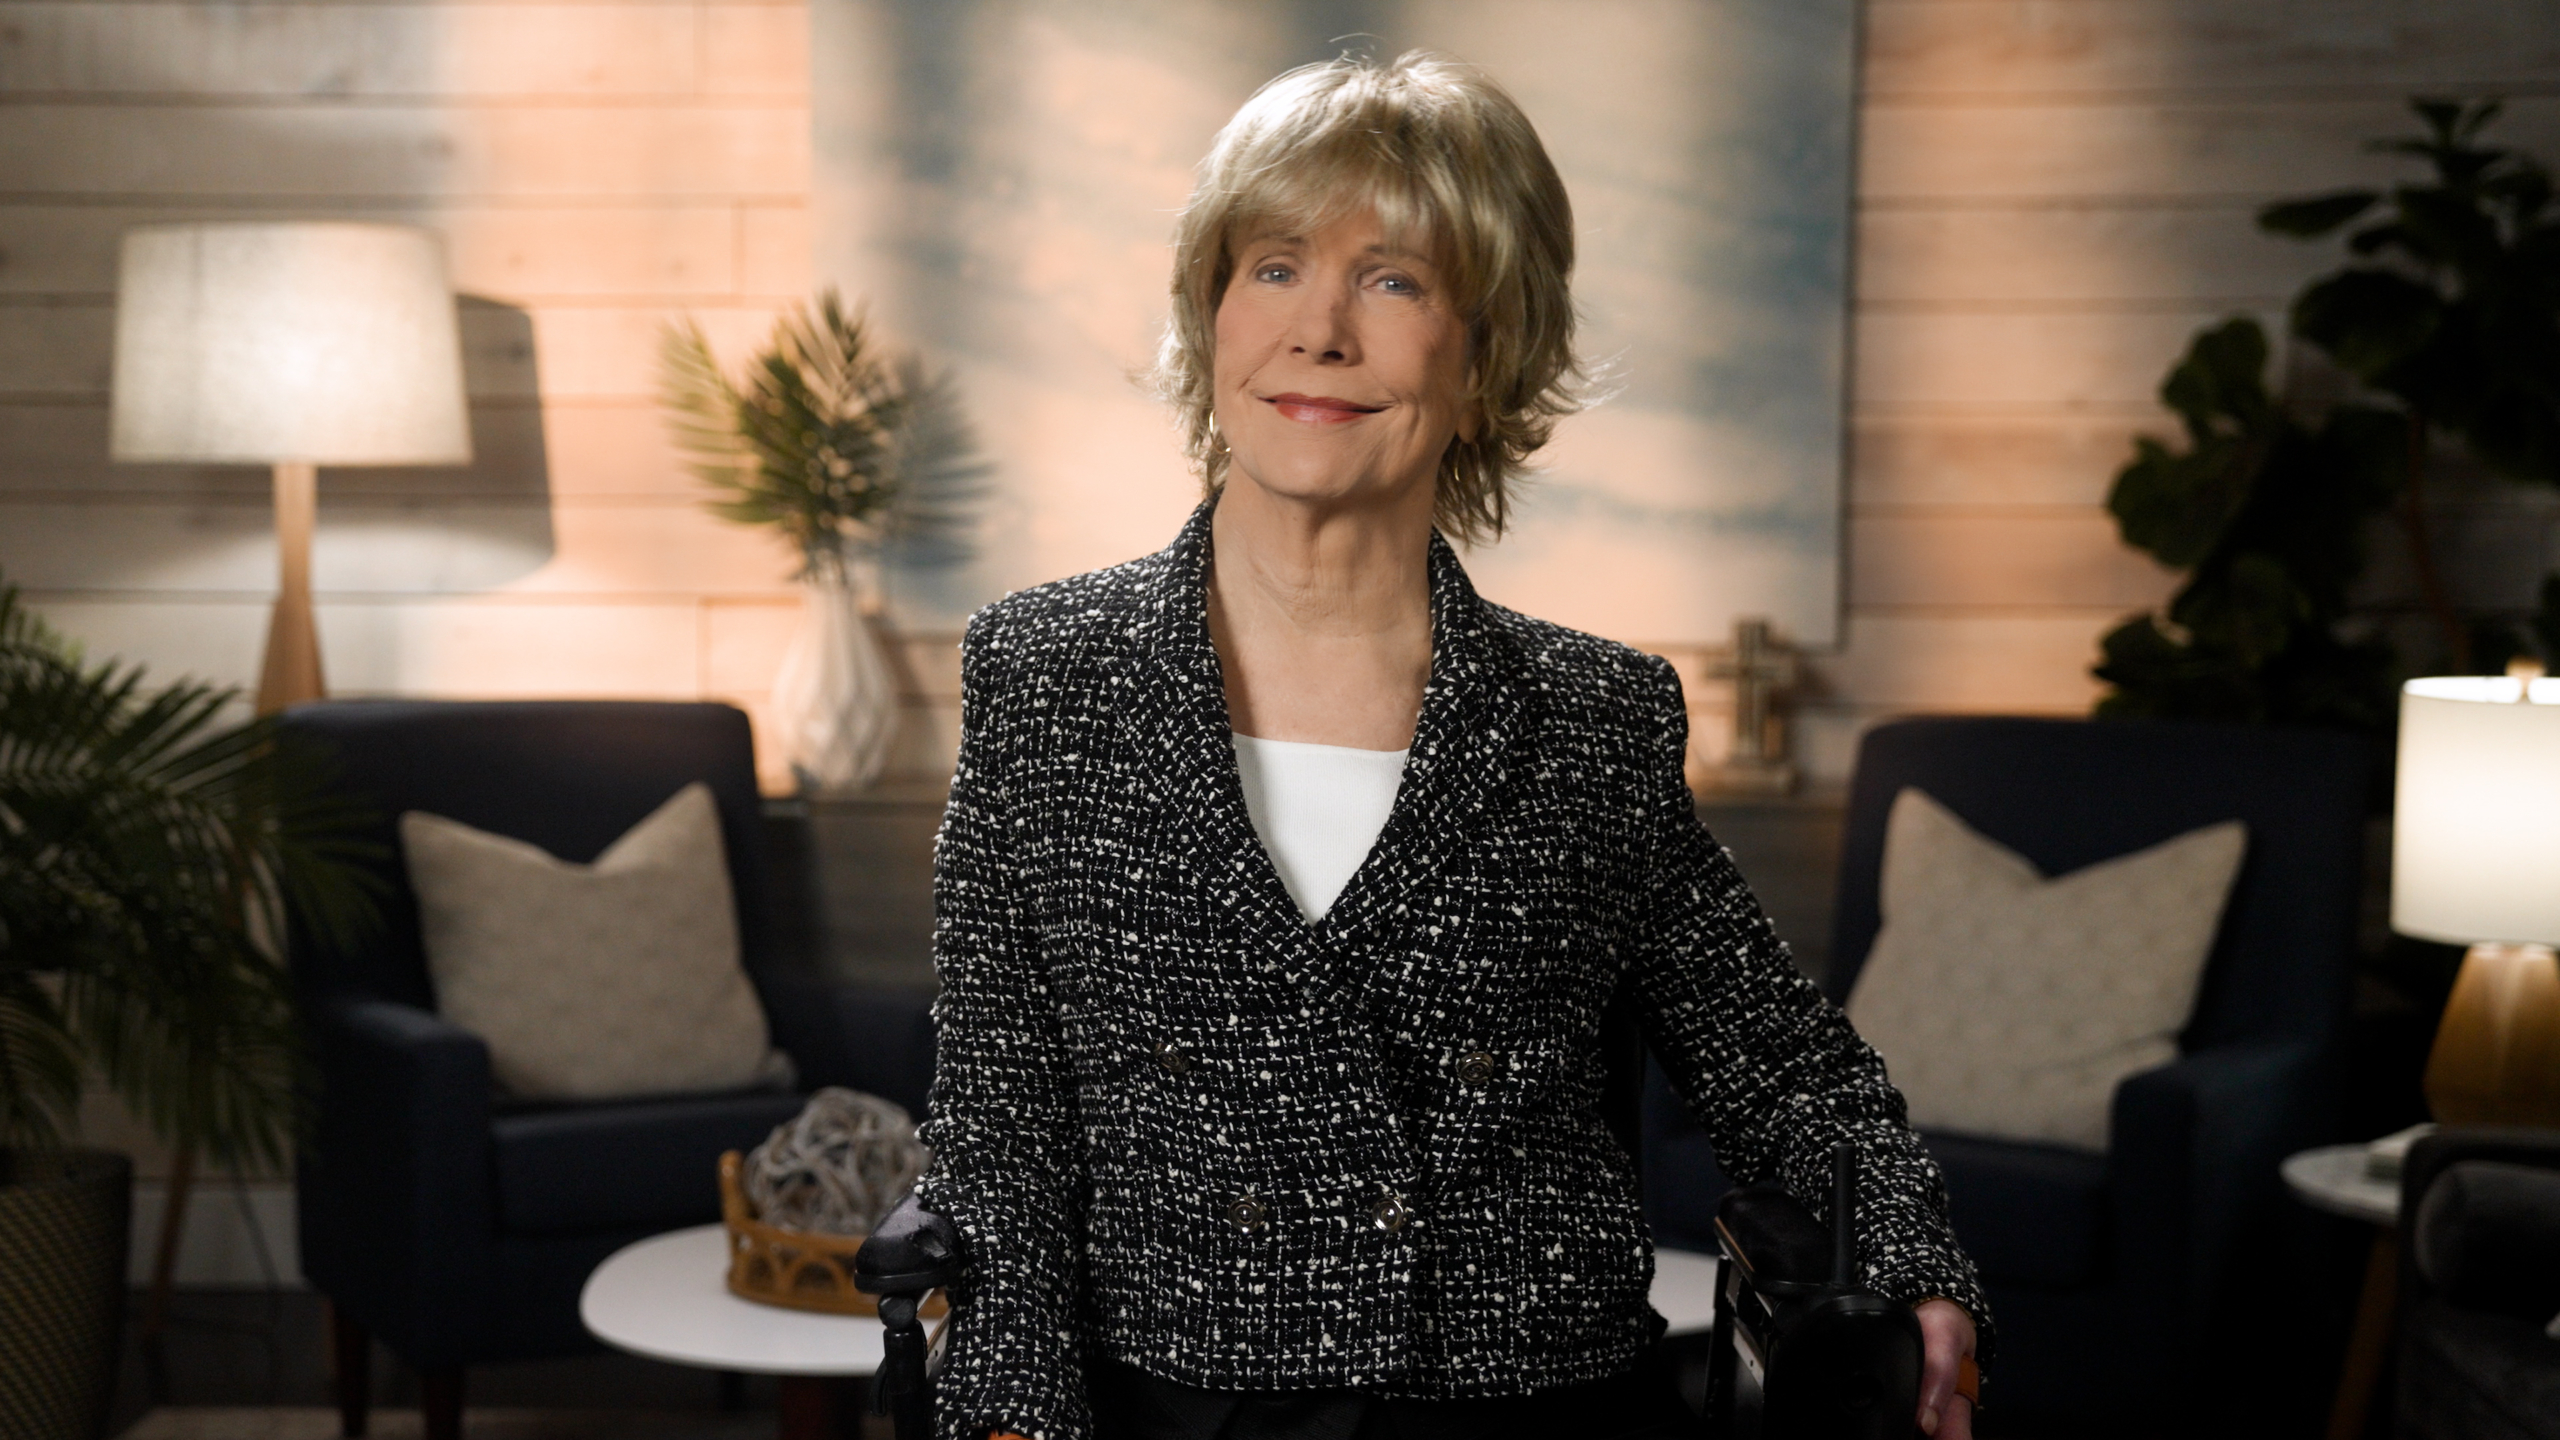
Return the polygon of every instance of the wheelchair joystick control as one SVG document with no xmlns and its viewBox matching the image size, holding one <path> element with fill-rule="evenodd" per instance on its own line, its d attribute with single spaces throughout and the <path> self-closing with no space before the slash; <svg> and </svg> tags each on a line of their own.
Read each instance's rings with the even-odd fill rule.
<svg viewBox="0 0 2560 1440">
<path fill-rule="evenodd" d="M 926 1337 L 917 1310 L 929 1291 L 949 1285 L 958 1277 L 960 1248 L 958 1230 L 948 1218 L 923 1208 L 912 1191 L 885 1217 L 855 1253 L 855 1284 L 859 1290 L 876 1296 L 885 1332 L 883 1358 L 874 1383 L 875 1409 L 893 1417 L 898 1440 L 929 1440 L 932 1382 Z"/>
<path fill-rule="evenodd" d="M 1827 1231 L 1793 1194 L 1776 1185 L 1741 1186 L 1720 1202 L 1716 1226 L 1722 1257 L 1708 1387 L 1709 1434 L 1719 1440 L 1913 1440 L 1923 1345 L 1911 1308 L 1875 1294 L 1859 1283 L 1855 1254 L 1856 1149 L 1843 1141 L 1832 1152 L 1831 1222 Z"/>
</svg>

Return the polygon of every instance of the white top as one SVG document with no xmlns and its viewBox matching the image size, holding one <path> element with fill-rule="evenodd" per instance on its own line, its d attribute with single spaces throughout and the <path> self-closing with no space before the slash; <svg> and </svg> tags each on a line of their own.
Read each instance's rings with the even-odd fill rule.
<svg viewBox="0 0 2560 1440">
<path fill-rule="evenodd" d="M 580 1316 L 589 1332 L 617 1348 L 653 1359 L 709 1368 L 778 1375 L 859 1376 L 875 1373 L 883 1354 L 883 1327 L 877 1317 L 813 1312 L 767 1305 L 737 1296 L 725 1287 L 729 1240 L 723 1227 L 716 1224 L 669 1232 L 629 1245 L 604 1261 L 585 1283 L 580 1300 Z"/>
<path fill-rule="evenodd" d="M 1367 856 L 1389 817 L 1409 751 L 1377 751 L 1236 735 L 1232 737 L 1249 816 L 1282 881 L 1305 919 L 1311 923 L 1324 916 Z"/>
</svg>

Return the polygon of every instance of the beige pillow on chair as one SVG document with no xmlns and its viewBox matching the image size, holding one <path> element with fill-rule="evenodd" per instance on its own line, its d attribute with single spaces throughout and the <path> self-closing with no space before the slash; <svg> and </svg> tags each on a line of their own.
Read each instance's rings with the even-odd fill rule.
<svg viewBox="0 0 2560 1440">
<path fill-rule="evenodd" d="M 1926 793 L 1906 787 L 1895 799 L 1888 821 L 1880 897 L 1882 925 L 1846 1007 L 1854 1026 L 1883 1056 L 1917 1127 L 2105 1150 L 2112 1094 L 2123 1079 L 2173 1060 L 2246 845 L 2243 823 L 2229 820 L 2048 880 L 2025 858 L 1979 834 Z"/>
<path fill-rule="evenodd" d="M 685 786 L 588 865 L 562 861 L 534 845 L 423 812 L 403 813 L 398 826 L 420 912 L 423 944 L 441 1015 L 487 1040 L 497 1083 L 516 1098 L 594 1100 L 653 1094 L 715 1091 L 790 1080 L 790 1061 L 771 1047 L 765 1015 L 742 965 L 733 899 L 715 800 L 700 782 Z"/>
</svg>

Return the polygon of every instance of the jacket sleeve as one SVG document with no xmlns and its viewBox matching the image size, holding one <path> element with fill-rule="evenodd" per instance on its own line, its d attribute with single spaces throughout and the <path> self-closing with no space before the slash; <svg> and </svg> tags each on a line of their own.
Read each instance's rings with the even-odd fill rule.
<svg viewBox="0 0 2560 1440">
<path fill-rule="evenodd" d="M 1083 1169 L 1066 1058 L 1026 886 L 1014 863 L 1018 827 L 1023 823 L 1004 764 L 1022 744 L 1025 709 L 1010 688 L 1001 629 L 982 612 L 963 644 L 962 737 L 955 778 L 935 853 L 936 1069 L 922 1137 L 934 1156 L 918 1188 L 923 1204 L 953 1220 L 963 1239 L 964 1267 L 935 1398 L 937 1440 L 984 1440 L 991 1430 L 1011 1430 L 1038 1440 L 1078 1440 L 1091 1432 L 1075 1310 L 1079 1293 Z"/>
<path fill-rule="evenodd" d="M 1990 1354 L 1991 1318 L 1974 1268 L 1952 1235 L 1941 1173 L 1908 1126 L 1904 1101 L 1887 1079 L 1882 1060 L 1792 961 L 1733 861 L 1699 823 L 1683 774 L 1687 729 L 1678 677 L 1659 660 L 1660 751 L 1648 759 L 1653 858 L 1631 968 L 1648 1045 L 1710 1139 L 1720 1168 L 1737 1184 L 1777 1181 L 1823 1215 L 1829 1206 L 1831 1148 L 1846 1139 L 1860 1148 L 1857 1255 L 1870 1287 L 1904 1303 L 1940 1296 L 1962 1305 L 1976 1321 L 1980 1353 Z"/>
</svg>

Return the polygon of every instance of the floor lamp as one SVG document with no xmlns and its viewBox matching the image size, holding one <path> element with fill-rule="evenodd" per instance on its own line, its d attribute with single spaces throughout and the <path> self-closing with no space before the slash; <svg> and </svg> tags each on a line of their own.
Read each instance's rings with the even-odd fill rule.
<svg viewBox="0 0 2560 1440">
<path fill-rule="evenodd" d="M 2560 1126 L 2560 967 L 2552 945 L 2560 939 L 2560 680 L 2542 679 L 2540 665 L 2521 661 L 2507 677 L 2448 677 L 2411 680 L 2403 689 L 2394 822 L 2392 924 L 2404 934 L 2469 945 L 2441 1021 L 2423 1081 L 2431 1109 L 2441 1122 Z"/>
<path fill-rule="evenodd" d="M 326 693 L 312 603 L 310 560 L 318 466 L 464 464 L 471 456 L 455 309 L 438 235 L 415 227 L 346 222 L 214 222 L 140 226 L 124 236 L 118 298 L 111 429 L 113 457 L 118 461 L 264 464 L 272 466 L 280 571 L 257 698 L 257 711 L 268 714 Z"/>
<path fill-rule="evenodd" d="M 437 234 L 413 227 L 344 222 L 170 223 L 130 229 L 122 244 L 112 393 L 111 454 L 117 461 L 271 465 L 280 569 L 255 707 L 263 715 L 323 696 L 325 689 L 312 599 L 311 556 L 318 466 L 460 464 L 471 458 L 455 307 Z M 195 1161 L 194 1150 L 182 1140 L 173 1159 L 144 1334 L 155 1339 L 164 1325 Z"/>
</svg>

